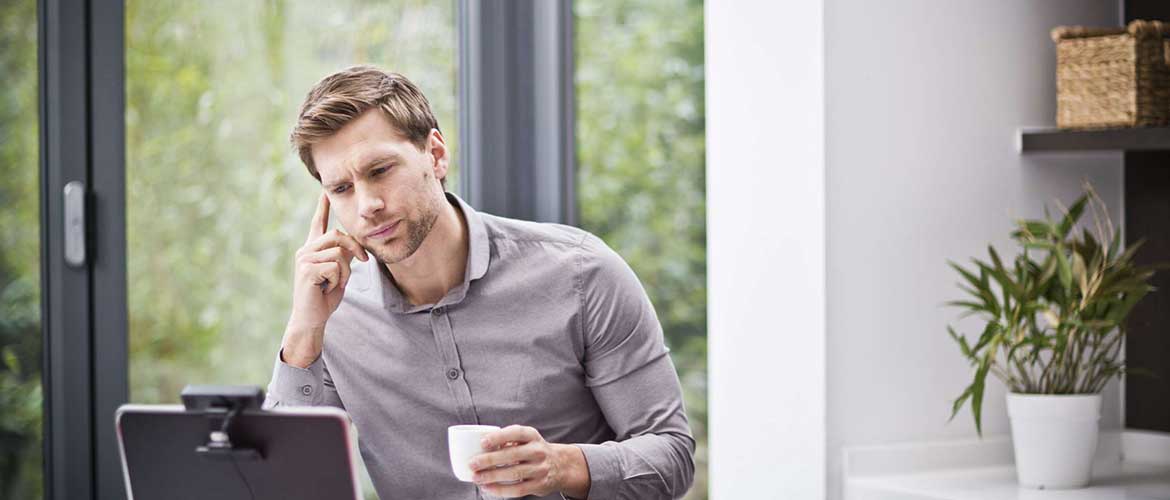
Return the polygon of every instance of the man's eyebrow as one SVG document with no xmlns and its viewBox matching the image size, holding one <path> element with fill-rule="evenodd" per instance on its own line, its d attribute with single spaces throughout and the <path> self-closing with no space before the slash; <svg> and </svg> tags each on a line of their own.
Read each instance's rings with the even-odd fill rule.
<svg viewBox="0 0 1170 500">
<path fill-rule="evenodd" d="M 360 170 L 365 171 L 382 164 L 391 161 L 401 161 L 402 157 L 400 154 L 393 152 L 388 152 L 390 153 L 379 154 L 363 164 Z M 323 183 L 323 187 L 330 190 L 340 185 L 347 183 L 347 180 L 340 180 L 338 181 L 331 181 L 327 183 Z"/>
<path fill-rule="evenodd" d="M 348 182 L 348 180 L 342 179 L 343 180 L 330 181 L 326 182 L 323 178 L 322 184 L 325 189 L 330 190 L 340 185 L 344 184 Z"/>
<path fill-rule="evenodd" d="M 390 161 L 399 161 L 403 158 L 397 152 L 387 152 L 376 156 L 363 164 L 360 170 L 367 170 L 371 168 Z"/>
</svg>

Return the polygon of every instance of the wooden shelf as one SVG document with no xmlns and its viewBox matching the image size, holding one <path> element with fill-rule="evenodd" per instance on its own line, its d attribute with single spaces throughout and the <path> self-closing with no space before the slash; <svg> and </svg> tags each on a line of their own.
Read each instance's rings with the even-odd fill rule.
<svg viewBox="0 0 1170 500">
<path fill-rule="evenodd" d="M 1023 129 L 1019 131 L 1019 147 L 1021 152 L 1117 151 L 1170 151 L 1170 127 L 1147 127 L 1141 128 L 1086 130 L 1069 131 L 1052 128 L 1042 129 Z"/>
</svg>

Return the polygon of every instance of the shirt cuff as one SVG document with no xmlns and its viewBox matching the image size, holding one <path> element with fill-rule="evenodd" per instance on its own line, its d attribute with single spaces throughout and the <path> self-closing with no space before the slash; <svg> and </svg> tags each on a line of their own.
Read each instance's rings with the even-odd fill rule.
<svg viewBox="0 0 1170 500">
<path fill-rule="evenodd" d="M 271 383 L 269 389 L 269 395 L 283 406 L 297 405 L 304 406 L 310 406 L 321 399 L 324 389 L 323 362 L 320 356 L 304 369 L 284 363 L 281 350 L 278 354 Z"/>
<path fill-rule="evenodd" d="M 617 493 L 623 479 L 620 462 L 619 450 L 613 447 L 596 444 L 575 444 L 584 453 L 590 477 L 590 486 L 586 500 L 597 500 L 618 498 Z"/>
</svg>

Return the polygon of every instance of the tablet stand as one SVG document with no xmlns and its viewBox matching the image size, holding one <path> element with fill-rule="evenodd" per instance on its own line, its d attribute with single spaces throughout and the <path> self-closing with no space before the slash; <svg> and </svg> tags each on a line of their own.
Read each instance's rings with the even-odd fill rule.
<svg viewBox="0 0 1170 500">
<path fill-rule="evenodd" d="M 233 445 L 231 437 L 231 427 L 236 417 L 242 410 L 259 408 L 263 400 L 263 391 L 256 387 L 187 385 L 180 395 L 185 407 L 189 411 L 202 411 L 209 417 L 210 429 L 207 443 L 195 448 L 195 453 L 205 459 L 216 461 L 256 461 L 263 460 L 263 455 L 258 449 Z M 215 421 L 219 415 L 225 415 L 217 429 Z"/>
</svg>

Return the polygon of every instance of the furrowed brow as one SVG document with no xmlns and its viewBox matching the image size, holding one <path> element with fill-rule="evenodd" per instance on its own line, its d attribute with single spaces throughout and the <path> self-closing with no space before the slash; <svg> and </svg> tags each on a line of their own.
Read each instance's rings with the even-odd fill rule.
<svg viewBox="0 0 1170 500">
<path fill-rule="evenodd" d="M 327 183 L 323 183 L 323 188 L 327 190 L 331 190 L 339 186 L 348 182 L 349 181 L 343 180 L 337 181 L 331 181 Z"/>
<path fill-rule="evenodd" d="M 361 170 L 364 171 L 377 166 L 393 161 L 399 161 L 403 158 L 397 153 L 388 153 L 379 155 L 368 161 L 362 166 Z"/>
<path fill-rule="evenodd" d="M 392 161 L 402 161 L 402 156 L 397 153 L 392 152 L 375 156 L 370 160 L 366 162 L 360 167 L 359 171 L 364 172 L 376 167 Z M 326 183 L 323 183 L 323 187 L 330 190 L 349 182 L 348 180 L 340 180 L 336 181 L 330 181 Z"/>
</svg>

